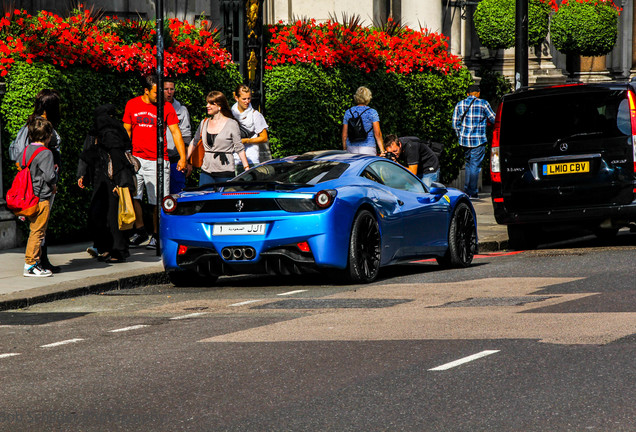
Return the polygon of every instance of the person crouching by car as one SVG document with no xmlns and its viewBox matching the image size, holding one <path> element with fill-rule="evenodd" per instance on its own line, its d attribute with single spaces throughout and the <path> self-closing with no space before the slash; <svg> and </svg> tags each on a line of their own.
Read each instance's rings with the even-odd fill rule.
<svg viewBox="0 0 636 432">
<path fill-rule="evenodd" d="M 429 145 L 418 138 L 413 136 L 399 138 L 395 135 L 387 135 L 384 141 L 386 152 L 381 155 L 386 157 L 388 152 L 394 154 L 397 162 L 400 163 L 421 179 L 430 189 L 431 183 L 439 181 L 439 162 L 437 157 L 434 152 L 430 149 Z"/>
</svg>

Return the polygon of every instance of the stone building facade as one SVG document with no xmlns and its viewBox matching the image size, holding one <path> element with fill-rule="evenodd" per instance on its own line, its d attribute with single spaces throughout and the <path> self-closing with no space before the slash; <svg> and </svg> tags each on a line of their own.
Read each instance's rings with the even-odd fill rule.
<svg viewBox="0 0 636 432">
<path fill-rule="evenodd" d="M 383 22 L 390 16 L 412 28 L 423 28 L 442 33 L 449 37 L 449 47 L 452 52 L 463 57 L 467 66 L 474 72 L 484 65 L 512 78 L 514 74 L 514 49 L 493 51 L 481 46 L 474 30 L 472 15 L 479 0 L 264 0 L 263 10 L 265 23 L 287 22 L 300 18 L 313 18 L 319 21 L 324 21 L 332 17 L 340 19 L 344 16 L 359 15 L 364 24 L 370 25 L 377 22 Z M 558 52 L 546 41 L 541 47 L 531 47 L 529 51 L 529 82 L 543 84 L 571 81 L 598 81 L 633 77 L 636 72 L 636 25 L 633 0 L 615 0 L 623 9 L 619 21 L 619 39 L 613 51 L 605 57 L 581 58 L 577 56 L 566 56 Z M 231 0 L 164 0 L 164 9 L 167 17 L 175 17 L 193 22 L 202 17 L 211 20 L 215 26 L 222 27 L 220 5 Z M 88 8 L 101 9 L 107 15 L 116 15 L 123 18 L 155 18 L 155 0 L 87 0 L 82 3 Z M 15 7 L 27 9 L 31 12 L 43 9 L 63 15 L 67 13 L 68 3 L 55 0 L 26 0 L 13 2 Z"/>
</svg>

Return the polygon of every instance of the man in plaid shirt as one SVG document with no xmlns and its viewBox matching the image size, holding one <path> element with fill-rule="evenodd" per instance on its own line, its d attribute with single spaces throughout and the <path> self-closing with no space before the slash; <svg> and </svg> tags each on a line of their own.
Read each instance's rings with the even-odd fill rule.
<svg viewBox="0 0 636 432">
<path fill-rule="evenodd" d="M 478 180 L 481 170 L 481 166 L 485 153 L 487 141 L 486 132 L 486 122 L 494 123 L 495 119 L 495 114 L 487 101 L 479 99 L 480 93 L 480 86 L 471 84 L 468 88 L 468 97 L 457 103 L 454 110 L 452 124 L 459 138 L 459 143 L 465 150 L 465 181 L 464 192 L 472 198 L 478 198 Z"/>
</svg>

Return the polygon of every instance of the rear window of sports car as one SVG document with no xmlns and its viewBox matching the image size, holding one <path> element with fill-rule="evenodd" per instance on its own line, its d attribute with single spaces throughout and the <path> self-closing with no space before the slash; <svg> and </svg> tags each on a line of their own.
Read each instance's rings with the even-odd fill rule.
<svg viewBox="0 0 636 432">
<path fill-rule="evenodd" d="M 339 162 L 319 161 L 282 161 L 280 162 L 261 165 L 238 176 L 232 181 L 261 182 L 278 182 L 288 184 L 306 184 L 313 185 L 330 180 L 339 178 L 348 168 L 349 164 Z"/>
</svg>

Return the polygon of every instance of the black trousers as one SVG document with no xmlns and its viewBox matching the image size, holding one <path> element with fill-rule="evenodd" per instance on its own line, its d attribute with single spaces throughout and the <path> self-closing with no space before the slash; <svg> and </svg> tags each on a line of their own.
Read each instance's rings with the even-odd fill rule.
<svg viewBox="0 0 636 432">
<path fill-rule="evenodd" d="M 118 213 L 119 197 L 112 190 L 112 186 L 106 182 L 102 182 L 97 185 L 93 195 L 89 209 L 89 213 L 88 228 L 93 237 L 94 246 L 100 254 L 108 251 L 112 257 L 118 259 L 126 258 L 130 255 L 128 247 L 128 237 L 125 231 L 119 230 L 118 223 Z"/>
</svg>

